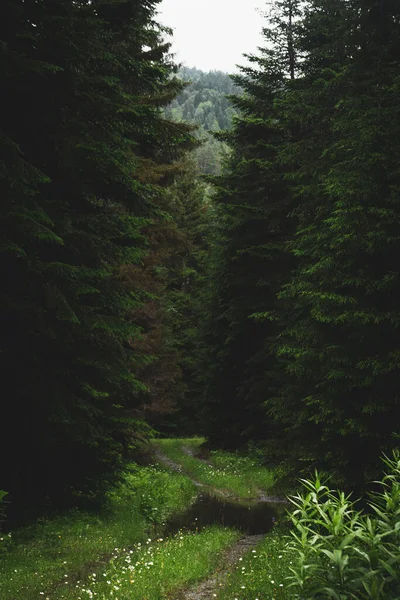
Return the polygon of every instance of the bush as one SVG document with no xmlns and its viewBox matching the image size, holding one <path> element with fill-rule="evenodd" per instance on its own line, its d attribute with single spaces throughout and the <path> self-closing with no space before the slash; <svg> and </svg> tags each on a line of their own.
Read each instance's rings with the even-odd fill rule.
<svg viewBox="0 0 400 600">
<path fill-rule="evenodd" d="M 144 518 L 146 523 L 150 523 L 154 525 L 161 525 L 171 514 L 187 509 L 196 495 L 196 489 L 193 483 L 186 477 L 177 473 L 170 473 L 151 467 L 139 467 L 132 464 L 129 470 L 125 475 L 125 481 L 120 487 L 109 495 L 114 511 L 118 508 L 130 512 L 137 518 L 139 514 Z"/>
<path fill-rule="evenodd" d="M 302 480 L 307 493 L 291 497 L 291 503 L 296 507 L 290 518 L 295 527 L 289 549 L 296 552 L 297 559 L 288 578 L 296 599 L 319 599 L 330 598 L 335 600 L 400 599 L 400 455 L 395 453 L 392 459 L 384 458 L 387 473 L 380 483 L 381 491 L 372 495 L 366 512 L 357 510 L 350 496 L 332 490 L 320 480 L 317 472 L 314 481 Z"/>
</svg>

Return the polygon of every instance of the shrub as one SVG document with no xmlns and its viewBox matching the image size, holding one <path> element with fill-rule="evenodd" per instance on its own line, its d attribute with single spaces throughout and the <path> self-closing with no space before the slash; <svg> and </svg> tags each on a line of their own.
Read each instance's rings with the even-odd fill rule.
<svg viewBox="0 0 400 600">
<path fill-rule="evenodd" d="M 395 453 L 391 459 L 385 457 L 384 461 L 387 472 L 380 483 L 381 491 L 372 494 L 366 511 L 357 511 L 354 501 L 342 492 L 335 492 L 322 482 L 317 472 L 314 480 L 301 480 L 307 492 L 290 498 L 295 509 L 291 517 L 294 526 L 290 546 L 291 551 L 295 551 L 297 557 L 289 577 L 294 599 L 319 599 L 330 598 L 335 600 L 400 599 L 400 455 Z"/>
</svg>

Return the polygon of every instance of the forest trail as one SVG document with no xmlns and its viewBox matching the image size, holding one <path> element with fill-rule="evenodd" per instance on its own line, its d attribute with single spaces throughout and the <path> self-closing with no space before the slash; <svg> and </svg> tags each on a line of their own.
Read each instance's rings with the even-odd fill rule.
<svg viewBox="0 0 400 600">
<path fill-rule="evenodd" d="M 203 483 L 191 477 L 183 465 L 168 456 L 158 447 L 154 452 L 154 456 L 158 461 L 174 471 L 184 474 L 190 478 L 200 492 L 197 500 L 181 521 L 171 522 L 171 531 L 181 527 L 190 526 L 194 524 L 199 527 L 213 523 L 241 529 L 243 533 L 239 540 L 231 546 L 223 553 L 217 569 L 209 576 L 191 587 L 182 589 L 173 595 L 174 600 L 210 600 L 217 597 L 220 590 L 225 586 L 230 574 L 247 553 L 254 549 L 264 538 L 266 534 L 272 529 L 275 519 L 273 505 L 286 502 L 279 498 L 271 498 L 260 491 L 257 497 L 242 499 L 227 490 L 217 488 Z M 193 447 L 182 444 L 181 449 L 182 453 L 210 467 L 214 466 L 207 459 L 200 456 Z"/>
<path fill-rule="evenodd" d="M 236 597 L 249 600 L 262 596 L 259 591 L 272 586 L 265 573 L 264 562 L 270 568 L 271 560 L 280 555 L 279 527 L 274 527 L 283 507 L 254 499 L 260 490 L 267 494 L 274 484 L 273 474 L 268 468 L 260 466 L 253 457 L 221 451 L 204 451 L 204 438 L 157 439 L 142 455 L 140 464 L 132 464 L 126 472 L 125 479 L 110 498 L 110 511 L 104 518 L 81 512 L 58 517 L 36 526 L 28 541 L 22 530 L 20 539 L 16 533 L 13 537 L 13 545 L 0 562 L 0 596 L 2 600 L 34 600 L 42 595 L 50 600 L 73 600 L 95 597 L 109 598 L 111 588 L 119 591 L 118 598 L 164 600 L 231 600 Z M 249 574 L 257 574 L 256 579 L 249 580 Z M 242 594 L 245 586 L 247 597 Z"/>
<path fill-rule="evenodd" d="M 255 548 L 264 537 L 263 533 L 257 535 L 248 535 L 244 536 L 233 546 L 228 549 L 224 554 L 222 558 L 220 567 L 208 578 L 202 581 L 192 588 L 181 592 L 176 598 L 176 600 L 209 600 L 217 595 L 219 589 L 224 586 L 228 576 L 232 569 L 246 553 Z"/>
<path fill-rule="evenodd" d="M 172 470 L 179 473 L 184 473 L 182 466 L 177 463 L 168 457 L 163 453 L 159 450 L 154 451 L 154 457 L 160 462 L 167 466 Z M 192 478 L 190 478 L 193 483 L 198 487 L 206 487 L 205 485 L 198 481 Z"/>
<path fill-rule="evenodd" d="M 206 485 L 191 477 L 186 473 L 180 464 L 174 461 L 161 452 L 161 450 L 157 450 L 154 454 L 155 458 L 162 463 L 167 466 L 173 471 L 187 475 L 197 488 L 205 488 L 208 493 L 225 498 L 236 499 L 236 497 L 225 490 L 223 490 Z M 188 448 L 182 447 L 183 451 L 198 460 L 203 460 L 195 457 L 194 453 L 190 453 Z"/>
<path fill-rule="evenodd" d="M 196 487 L 203 488 L 207 493 L 234 501 L 241 501 L 240 497 L 226 490 L 205 484 L 195 479 L 184 469 L 182 465 L 174 461 L 159 449 L 155 449 L 153 455 L 158 461 L 167 466 L 173 471 L 184 474 L 189 477 Z M 281 504 L 288 505 L 289 503 L 287 499 L 281 497 L 268 495 L 258 489 L 258 495 L 247 499 L 247 502 L 275 504 Z M 193 448 L 183 445 L 182 448 L 183 453 L 200 462 L 208 465 L 207 461 L 197 455 Z"/>
</svg>

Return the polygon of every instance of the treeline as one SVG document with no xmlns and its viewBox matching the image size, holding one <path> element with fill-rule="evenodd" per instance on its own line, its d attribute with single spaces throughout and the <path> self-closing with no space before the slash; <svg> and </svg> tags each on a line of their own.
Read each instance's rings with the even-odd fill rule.
<svg viewBox="0 0 400 600">
<path fill-rule="evenodd" d="M 0 361 L 2 400 L 0 439 L 0 488 L 8 492 L 11 513 L 23 508 L 62 506 L 101 501 L 105 491 L 117 480 L 125 457 L 150 435 L 149 416 L 168 412 L 182 392 L 178 342 L 174 336 L 171 303 L 178 303 L 191 272 L 187 255 L 194 249 L 203 188 L 186 153 L 197 146 L 193 126 L 167 120 L 162 111 L 183 89 L 163 39 L 164 31 L 155 18 L 158 0 L 60 1 L 5 0 L 0 7 L 1 122 L 0 149 L 1 228 Z M 186 216 L 190 206 L 194 216 Z"/>
<path fill-rule="evenodd" d="M 213 444 L 233 448 L 250 443 L 261 445 L 268 456 L 299 466 L 326 468 L 351 485 L 363 485 L 364 478 L 374 478 L 380 453 L 399 445 L 400 417 L 399 391 L 400 373 L 400 280 L 399 276 L 400 234 L 400 3 L 390 0 L 275 0 L 264 31 L 265 47 L 233 81 L 245 91 L 232 102 L 240 113 L 231 132 L 219 136 L 231 149 L 228 167 L 214 180 L 218 229 L 214 239 L 211 281 L 203 337 L 204 361 L 202 366 L 204 389 L 202 400 L 204 430 Z"/>
<path fill-rule="evenodd" d="M 185 122 L 192 123 L 198 126 L 198 136 L 203 142 L 195 153 L 198 168 L 201 173 L 210 174 L 216 174 L 220 172 L 222 159 L 228 153 L 228 146 L 224 141 L 215 139 L 212 133 L 231 129 L 233 118 L 238 115 L 237 110 L 230 100 L 230 96 L 240 95 L 241 91 L 228 74 L 220 71 L 204 72 L 195 68 L 182 67 L 179 71 L 179 76 L 187 85 L 165 110 L 167 117 L 178 122 Z"/>
</svg>

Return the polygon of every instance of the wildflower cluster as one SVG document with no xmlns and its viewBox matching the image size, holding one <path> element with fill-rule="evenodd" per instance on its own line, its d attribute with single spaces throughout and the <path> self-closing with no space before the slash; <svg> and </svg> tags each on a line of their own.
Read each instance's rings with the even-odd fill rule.
<svg viewBox="0 0 400 600">
<path fill-rule="evenodd" d="M 140 541 L 129 550 L 125 548 L 115 548 L 111 559 L 106 569 L 99 576 L 94 572 L 88 576 L 88 582 L 79 589 L 79 600 L 85 598 L 103 597 L 105 592 L 110 597 L 118 600 L 118 595 L 122 597 L 131 592 L 132 590 L 131 586 L 136 583 L 140 585 L 141 582 L 148 577 L 148 571 L 154 569 L 155 562 L 157 562 L 156 557 L 162 549 L 163 538 L 159 538 L 153 541 L 149 537 L 143 545 Z"/>
<path fill-rule="evenodd" d="M 179 531 L 172 537 L 152 539 L 148 538 L 144 544 L 138 543 L 131 548 L 115 548 L 107 568 L 97 573 L 91 573 L 84 584 L 77 586 L 76 600 L 142 600 L 146 598 L 150 600 L 162 597 L 169 592 L 207 575 L 214 569 L 220 553 L 226 546 L 234 542 L 237 536 L 235 532 L 215 527 L 206 529 L 199 533 Z"/>
</svg>

